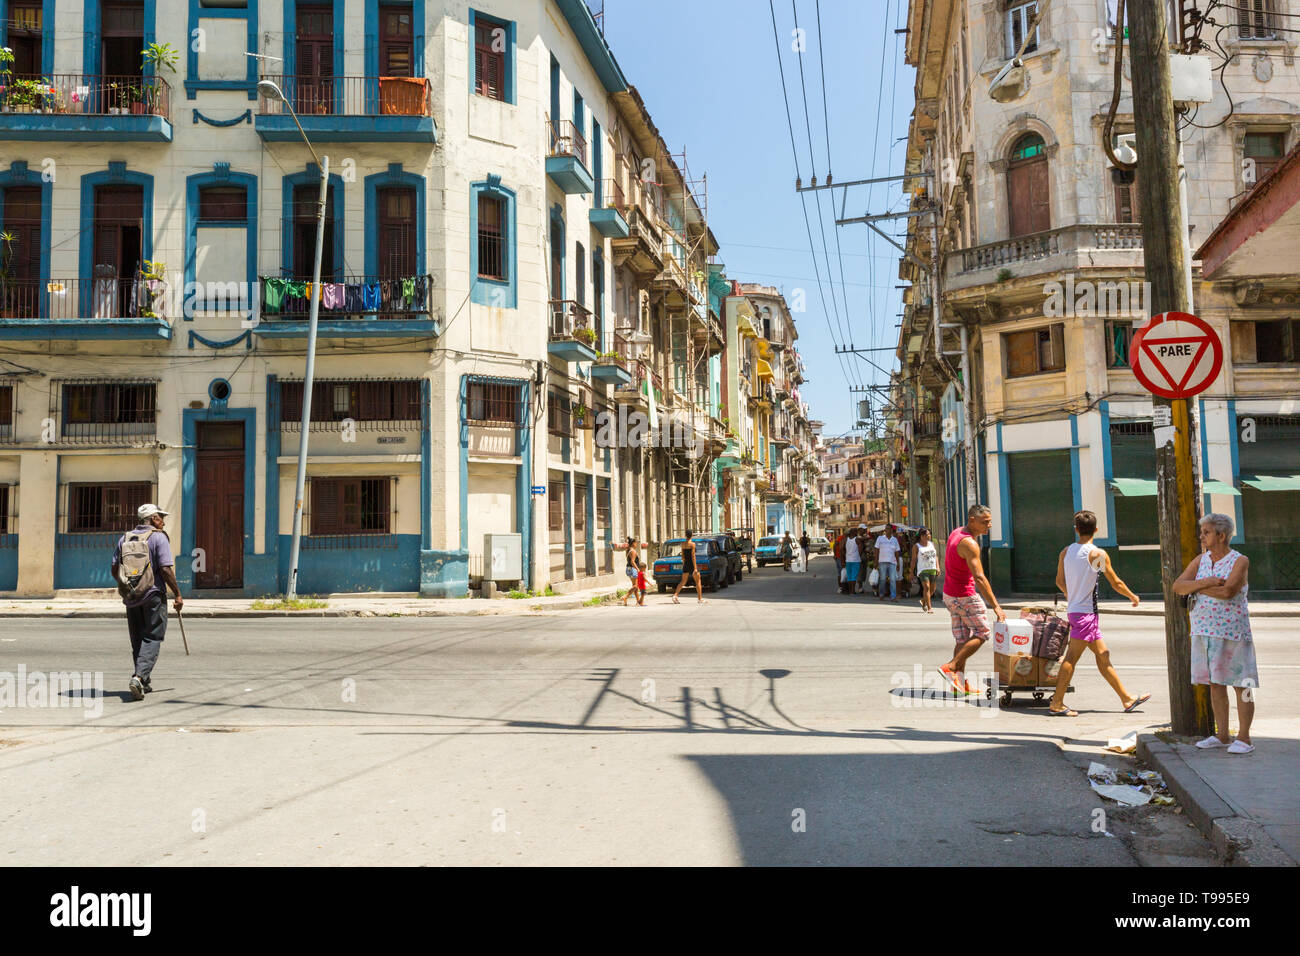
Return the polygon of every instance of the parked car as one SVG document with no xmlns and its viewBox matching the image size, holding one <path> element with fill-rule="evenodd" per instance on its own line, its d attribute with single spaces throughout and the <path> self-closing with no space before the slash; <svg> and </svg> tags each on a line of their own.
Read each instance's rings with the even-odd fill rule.
<svg viewBox="0 0 1300 956">
<path fill-rule="evenodd" d="M 760 538 L 754 550 L 754 557 L 760 568 L 769 563 L 782 563 L 780 552 L 783 536 L 769 536 Z"/>
<path fill-rule="evenodd" d="M 825 554 L 831 552 L 831 542 L 825 537 L 818 536 L 810 538 L 810 552 L 817 554 Z"/>
<path fill-rule="evenodd" d="M 714 541 L 696 537 L 696 564 L 700 573 L 702 586 L 710 590 L 716 590 L 729 584 L 729 566 L 727 556 Z M 670 553 L 657 559 L 653 566 L 653 574 L 660 593 L 665 593 L 669 587 L 675 588 L 682 576 L 681 548 L 686 538 L 665 541 L 665 547 Z M 686 586 L 693 587 L 693 582 L 688 582 Z"/>
<path fill-rule="evenodd" d="M 696 536 L 695 541 L 703 539 L 715 542 L 717 546 L 726 557 L 728 562 L 728 584 L 740 582 L 743 576 L 743 566 L 744 556 L 735 537 L 729 533 L 719 533 Z"/>
</svg>

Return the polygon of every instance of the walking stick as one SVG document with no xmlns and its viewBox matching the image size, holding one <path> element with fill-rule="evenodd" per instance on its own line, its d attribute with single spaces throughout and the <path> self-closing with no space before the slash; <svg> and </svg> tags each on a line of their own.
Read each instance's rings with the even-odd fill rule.
<svg viewBox="0 0 1300 956">
<path fill-rule="evenodd" d="M 183 616 L 181 610 L 177 609 L 177 613 L 178 621 L 180 625 L 181 632 L 186 654 L 188 657 L 190 654 L 183 621 Z"/>
</svg>

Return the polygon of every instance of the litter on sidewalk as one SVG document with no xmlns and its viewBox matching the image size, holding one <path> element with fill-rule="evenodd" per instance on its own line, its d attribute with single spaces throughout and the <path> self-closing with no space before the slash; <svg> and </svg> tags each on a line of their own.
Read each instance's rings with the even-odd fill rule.
<svg viewBox="0 0 1300 956">
<path fill-rule="evenodd" d="M 1173 805 L 1174 799 L 1168 792 L 1164 779 L 1158 772 L 1151 770 L 1136 771 L 1132 770 L 1118 770 L 1094 761 L 1089 764 L 1087 774 L 1091 788 L 1101 796 L 1127 806 L 1141 806 L 1151 803 L 1162 806 Z"/>
<path fill-rule="evenodd" d="M 1115 738 L 1109 738 L 1105 750 L 1112 752 L 1123 754 L 1134 753 L 1136 749 L 1137 731 L 1131 731 L 1123 737 Z"/>
</svg>

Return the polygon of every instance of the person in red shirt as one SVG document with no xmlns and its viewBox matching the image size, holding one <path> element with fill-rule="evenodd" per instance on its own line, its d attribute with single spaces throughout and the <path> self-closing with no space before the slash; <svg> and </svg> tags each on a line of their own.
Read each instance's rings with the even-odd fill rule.
<svg viewBox="0 0 1300 956">
<path fill-rule="evenodd" d="M 977 504 L 969 508 L 966 524 L 954 530 L 948 537 L 944 562 L 943 602 L 951 614 L 951 627 L 955 642 L 954 654 L 951 660 L 938 668 L 946 683 L 959 695 L 980 693 L 980 689 L 974 688 L 965 680 L 964 669 L 966 662 L 988 639 L 990 628 L 987 620 L 988 608 L 980 595 L 988 599 L 998 622 L 1005 621 L 1005 613 L 998 603 L 982 567 L 977 536 L 988 533 L 992 522 L 991 510 L 987 505 Z"/>
</svg>

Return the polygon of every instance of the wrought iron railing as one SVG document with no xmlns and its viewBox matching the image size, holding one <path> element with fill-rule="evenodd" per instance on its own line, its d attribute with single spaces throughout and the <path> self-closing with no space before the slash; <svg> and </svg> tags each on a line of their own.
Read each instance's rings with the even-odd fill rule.
<svg viewBox="0 0 1300 956">
<path fill-rule="evenodd" d="M 548 156 L 571 156 L 579 160 L 583 165 L 587 167 L 587 150 L 585 137 L 571 120 L 551 120 L 548 116 L 548 125 L 550 133 Z"/>
<path fill-rule="evenodd" d="M 80 319 L 167 318 L 167 284 L 161 280 L 107 276 L 93 279 L 65 278 L 47 280 L 0 278 L 0 321 L 16 319 L 40 319 L 61 320 Z"/>
<path fill-rule="evenodd" d="M 12 78 L 0 94 L 0 111 L 15 113 L 81 114 L 100 115 L 154 115 L 169 119 L 170 86 L 163 78 L 135 75 L 55 74 L 30 79 Z"/>
<path fill-rule="evenodd" d="M 422 77 L 265 75 L 261 79 L 272 81 L 283 92 L 285 100 L 264 96 L 259 96 L 259 112 L 264 115 L 288 114 L 290 106 L 300 117 L 328 115 L 397 116 L 431 116 L 433 103 L 430 80 Z"/>
<path fill-rule="evenodd" d="M 361 319 L 381 317 L 406 317 L 429 314 L 434 282 L 429 274 L 397 278 L 384 278 L 372 276 L 339 277 L 337 281 L 321 282 L 319 315 L 331 319 Z M 309 280 L 263 276 L 260 280 L 261 318 L 266 321 L 287 320 L 300 321 L 309 316 L 311 300 L 308 295 L 312 285 Z"/>
<path fill-rule="evenodd" d="M 628 207 L 628 203 L 621 185 L 617 178 L 600 180 L 600 201 L 597 207 L 616 209 L 623 213 Z"/>
<path fill-rule="evenodd" d="M 574 300 L 550 299 L 551 320 L 549 337 L 551 341 L 582 341 L 591 346 L 595 346 L 595 332 L 590 328 L 591 314 L 587 308 Z"/>
</svg>

